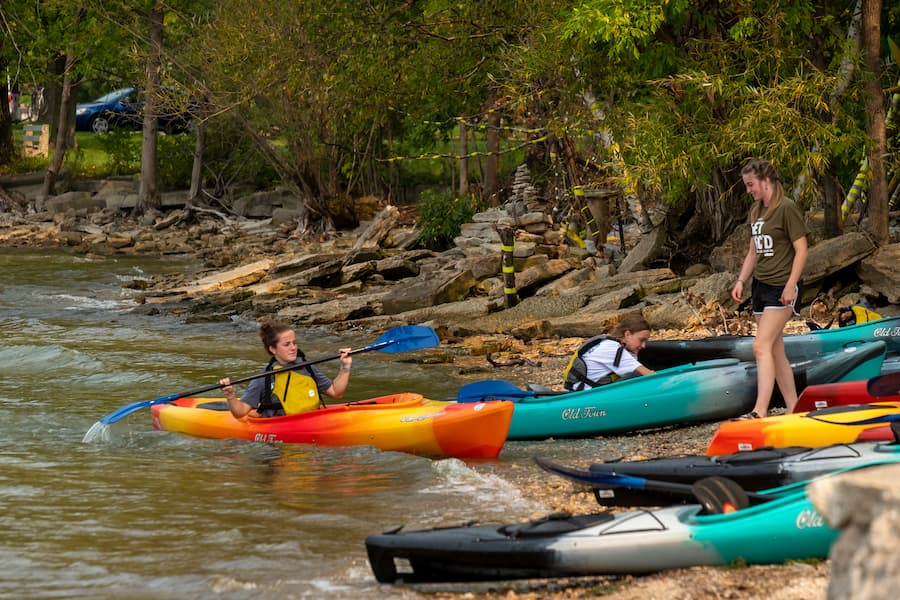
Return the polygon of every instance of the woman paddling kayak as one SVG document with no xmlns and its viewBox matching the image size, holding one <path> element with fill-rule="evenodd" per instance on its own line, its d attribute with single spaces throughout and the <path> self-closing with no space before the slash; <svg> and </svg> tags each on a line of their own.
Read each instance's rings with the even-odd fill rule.
<svg viewBox="0 0 900 600">
<path fill-rule="evenodd" d="M 252 379 L 243 397 L 238 398 L 228 377 L 219 380 L 230 411 L 235 418 L 280 416 L 314 410 L 320 406 L 322 394 L 334 399 L 341 399 L 348 385 L 352 361 L 351 348 L 341 348 L 339 352 L 341 365 L 338 374 L 333 381 L 313 365 Z M 261 323 L 259 334 L 264 347 L 271 358 L 264 371 L 280 370 L 305 361 L 303 353 L 299 351 L 293 326 L 287 323 L 265 320 Z"/>
</svg>

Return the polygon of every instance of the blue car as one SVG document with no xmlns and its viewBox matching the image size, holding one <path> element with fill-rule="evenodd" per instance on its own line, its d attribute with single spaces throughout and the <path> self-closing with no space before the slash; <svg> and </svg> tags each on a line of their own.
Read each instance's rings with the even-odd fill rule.
<svg viewBox="0 0 900 600">
<path fill-rule="evenodd" d="M 135 101 L 137 90 L 131 86 L 113 91 L 90 102 L 77 104 L 76 111 L 75 127 L 76 131 L 92 131 L 96 133 L 105 133 L 117 125 L 117 116 L 137 112 L 133 105 Z"/>
<path fill-rule="evenodd" d="M 144 102 L 137 99 L 138 90 L 130 86 L 113 91 L 90 102 L 76 104 L 75 131 L 91 131 L 97 133 L 105 133 L 114 128 L 120 128 L 132 130 L 141 130 L 143 125 L 143 112 Z M 160 97 L 158 124 L 159 130 L 168 133 L 181 133 L 189 131 L 193 123 L 193 116 L 196 112 L 196 103 L 191 99 L 168 88 L 163 88 Z"/>
</svg>

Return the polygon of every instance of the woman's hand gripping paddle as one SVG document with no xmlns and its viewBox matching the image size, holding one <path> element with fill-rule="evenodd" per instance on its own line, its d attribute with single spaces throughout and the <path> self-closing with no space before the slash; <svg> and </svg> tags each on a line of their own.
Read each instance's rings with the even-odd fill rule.
<svg viewBox="0 0 900 600">
<path fill-rule="evenodd" d="M 349 354 L 355 354 L 373 351 L 392 353 L 403 352 L 433 347 L 439 344 L 439 338 L 431 328 L 419 325 L 408 325 L 393 328 L 383 333 L 374 344 L 359 349 L 351 350 Z M 154 405 L 170 403 L 179 398 L 193 396 L 224 387 L 217 383 L 190 390 L 135 403 L 124 406 L 103 417 L 90 428 L 83 438 L 84 443 L 106 438 L 106 432 L 110 425 L 137 411 Z M 341 354 L 295 364 L 283 370 L 293 370 L 333 360 L 339 359 Z M 272 374 L 275 371 L 267 371 L 256 374 L 231 380 L 232 384 L 241 383 Z"/>
</svg>

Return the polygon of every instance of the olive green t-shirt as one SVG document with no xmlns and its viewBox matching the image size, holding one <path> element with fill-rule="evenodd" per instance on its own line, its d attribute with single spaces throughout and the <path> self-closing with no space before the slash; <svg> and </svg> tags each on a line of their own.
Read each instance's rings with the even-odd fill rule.
<svg viewBox="0 0 900 600">
<path fill-rule="evenodd" d="M 802 212 L 792 200 L 784 198 L 779 206 L 765 222 L 762 216 L 755 222 L 751 224 L 751 237 L 756 249 L 757 259 L 754 276 L 757 280 L 770 285 L 783 286 L 789 278 L 795 253 L 793 242 L 807 235 L 809 231 Z"/>
</svg>

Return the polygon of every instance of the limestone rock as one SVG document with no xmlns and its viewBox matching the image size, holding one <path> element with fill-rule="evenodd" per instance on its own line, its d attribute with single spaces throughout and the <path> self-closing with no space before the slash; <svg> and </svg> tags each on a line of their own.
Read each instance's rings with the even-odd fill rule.
<svg viewBox="0 0 900 600">
<path fill-rule="evenodd" d="M 872 467 L 814 481 L 808 487 L 809 497 L 828 525 L 842 531 L 830 550 L 831 576 L 828 593 L 828 599 L 854 600 L 859 599 L 874 600 L 895 598 L 900 581 L 900 520 L 900 464 Z"/>
<path fill-rule="evenodd" d="M 620 273 L 626 273 L 645 269 L 649 263 L 663 255 L 667 235 L 665 227 L 659 226 L 642 236 L 640 241 L 626 256 L 618 268 Z"/>
<path fill-rule="evenodd" d="M 879 294 L 884 295 L 891 304 L 900 304 L 900 266 L 900 243 L 882 247 L 860 263 L 857 272 L 864 285 L 864 290 L 875 296 Z"/>
<path fill-rule="evenodd" d="M 271 259 L 263 259 L 249 264 L 240 266 L 220 273 L 216 273 L 200 279 L 192 284 L 175 288 L 173 292 L 177 293 L 196 294 L 237 288 L 243 286 L 250 285 L 259 281 L 268 274 L 274 263 Z"/>
<path fill-rule="evenodd" d="M 823 241 L 810 248 L 807 263 L 803 275 L 804 283 L 809 284 L 819 281 L 829 275 L 847 267 L 859 261 L 875 252 L 876 247 L 866 235 L 858 232 L 852 232 L 841 236 Z"/>
</svg>

